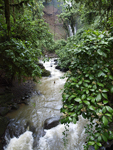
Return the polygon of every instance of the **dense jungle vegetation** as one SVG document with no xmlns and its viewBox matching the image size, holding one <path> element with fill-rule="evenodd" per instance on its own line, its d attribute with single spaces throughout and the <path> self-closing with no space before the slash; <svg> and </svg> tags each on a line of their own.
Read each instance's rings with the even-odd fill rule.
<svg viewBox="0 0 113 150">
<path fill-rule="evenodd" d="M 37 64 L 38 59 L 42 54 L 45 48 L 47 50 L 51 45 L 54 41 L 53 40 L 52 35 L 49 31 L 48 25 L 44 21 L 42 17 L 43 15 L 43 1 L 39 0 L 4 0 L 6 1 L 0 0 L 0 77 L 5 78 L 6 82 L 10 84 L 11 84 L 13 79 L 15 77 L 20 80 L 21 79 L 29 76 L 34 78 L 41 75 L 41 70 L 39 66 Z"/>
<path fill-rule="evenodd" d="M 104 145 L 104 143 L 108 141 L 113 139 L 113 130 L 112 126 L 113 118 L 113 0 L 68 0 L 63 0 L 62 8 L 62 12 L 59 16 L 59 20 L 63 22 L 64 27 L 67 31 L 68 38 L 55 41 L 54 42 L 53 37 L 49 30 L 47 23 L 44 22 L 43 17 L 43 1 L 39 0 L 0 0 L 0 76 L 6 79 L 9 85 L 15 77 L 19 79 L 29 76 L 34 78 L 37 76 L 41 76 L 41 70 L 37 63 L 38 59 L 45 51 L 56 52 L 59 58 L 59 64 L 61 68 L 68 68 L 69 70 L 66 74 L 67 80 L 64 87 L 64 91 L 62 95 L 63 106 L 61 110 L 66 116 L 60 121 L 63 123 L 67 123 L 71 122 L 76 123 L 78 119 L 78 115 L 81 115 L 85 118 L 89 119 L 90 123 L 85 127 L 87 135 L 87 140 L 84 149 L 88 149 L 90 145 L 94 146 L 95 150 L 97 150 Z M 74 36 L 69 37 L 69 26 L 70 24 Z M 75 25 L 78 31 L 75 34 Z"/>
<path fill-rule="evenodd" d="M 64 26 L 68 31 L 68 25 L 70 25 L 73 32 L 73 36 L 67 38 L 67 41 L 63 40 L 58 41 L 58 46 L 56 52 L 60 59 L 59 64 L 63 69 L 68 67 L 69 71 L 66 73 L 67 81 L 64 87 L 64 91 L 62 96 L 63 106 L 64 107 L 60 110 L 65 114 L 65 118 L 62 119 L 61 122 L 66 124 L 71 122 L 76 123 L 78 120 L 78 116 L 81 115 L 85 118 L 89 119 L 90 122 L 85 128 L 87 134 L 87 138 L 86 145 L 84 145 L 84 149 L 87 150 L 89 146 L 93 146 L 95 150 L 97 150 L 101 147 L 109 140 L 113 140 L 113 130 L 112 126 L 113 118 L 113 0 L 96 0 L 92 1 L 88 0 L 76 0 L 66 1 L 64 0 L 65 7 L 64 10 L 59 17 L 64 22 Z M 74 28 L 76 25 L 77 31 L 76 35 L 74 32 Z"/>
</svg>

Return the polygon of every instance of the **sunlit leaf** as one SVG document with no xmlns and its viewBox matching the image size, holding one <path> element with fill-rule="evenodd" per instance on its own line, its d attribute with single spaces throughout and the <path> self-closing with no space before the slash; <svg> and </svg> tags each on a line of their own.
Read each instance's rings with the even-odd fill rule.
<svg viewBox="0 0 113 150">
<path fill-rule="evenodd" d="M 73 99 L 77 102 L 81 102 L 81 100 L 82 99 L 78 98 Z"/>
</svg>

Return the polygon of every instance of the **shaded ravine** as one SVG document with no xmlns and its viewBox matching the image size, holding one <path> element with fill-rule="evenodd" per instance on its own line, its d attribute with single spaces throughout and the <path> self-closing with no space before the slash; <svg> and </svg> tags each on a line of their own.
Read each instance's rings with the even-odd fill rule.
<svg viewBox="0 0 113 150">
<path fill-rule="evenodd" d="M 10 114 L 10 116 L 12 119 L 5 134 L 5 137 L 7 145 L 4 149 L 5 150 L 65 150 L 83 150 L 83 144 L 85 144 L 86 137 L 84 127 L 84 125 L 86 125 L 88 121 L 84 119 L 80 116 L 78 121 L 77 124 L 70 123 L 68 128 L 69 132 L 67 131 L 66 131 L 68 135 L 66 139 L 62 132 L 64 132 L 66 127 L 62 124 L 60 124 L 53 128 L 48 130 L 44 130 L 43 125 L 44 127 L 44 121 L 48 118 L 55 117 L 59 118 L 62 114 L 60 113 L 60 109 L 62 106 L 62 90 L 65 83 L 66 79 L 62 79 L 59 77 L 63 77 L 63 73 L 58 70 L 55 69 L 54 60 L 55 59 L 52 59 L 48 62 L 44 63 L 45 68 L 51 72 L 51 77 L 43 77 L 40 81 L 36 86 L 35 88 L 37 92 L 33 93 L 33 95 L 29 100 L 29 105 L 22 106 L 20 109 Z M 64 145 L 64 141 L 66 141 L 66 146 Z"/>
</svg>

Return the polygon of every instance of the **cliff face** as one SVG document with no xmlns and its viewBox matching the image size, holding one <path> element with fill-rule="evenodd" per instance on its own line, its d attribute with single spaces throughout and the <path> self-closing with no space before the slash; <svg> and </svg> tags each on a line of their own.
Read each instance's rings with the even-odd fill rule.
<svg viewBox="0 0 113 150">
<path fill-rule="evenodd" d="M 46 20 L 44 21 L 48 23 L 50 28 L 50 32 L 53 33 L 54 37 L 55 40 L 62 39 L 62 38 L 65 39 L 66 37 L 66 32 L 64 28 L 63 27 L 63 23 L 60 23 L 58 19 L 58 16 L 56 16 L 60 14 L 60 13 L 59 9 L 54 7 L 53 5 L 46 5 L 43 11 L 44 12 L 44 16 L 42 17 Z"/>
</svg>

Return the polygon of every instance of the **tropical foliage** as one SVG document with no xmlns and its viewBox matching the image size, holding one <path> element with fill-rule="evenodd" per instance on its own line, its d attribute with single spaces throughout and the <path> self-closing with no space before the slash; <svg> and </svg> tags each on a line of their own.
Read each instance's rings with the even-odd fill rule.
<svg viewBox="0 0 113 150">
<path fill-rule="evenodd" d="M 63 106 L 61 112 L 65 114 L 65 117 L 60 121 L 63 123 L 69 123 L 71 122 L 76 123 L 78 120 L 78 116 L 82 114 L 83 118 L 89 119 L 90 123 L 85 127 L 87 135 L 86 144 L 83 149 L 87 149 L 90 145 L 94 146 L 95 150 L 97 150 L 102 146 L 109 140 L 113 139 L 113 132 L 111 126 L 112 121 L 113 123 L 113 104 L 112 100 L 113 96 L 113 50 L 113 21 L 112 10 L 113 4 L 112 6 L 112 1 L 90 1 L 86 0 L 82 1 L 72 0 L 71 3 L 78 3 L 79 9 L 79 15 L 84 26 L 76 32 L 77 34 L 67 39 L 67 44 L 59 50 L 56 51 L 60 58 L 60 62 L 64 67 L 68 65 L 70 70 L 66 73 L 67 81 L 64 87 L 64 91 L 62 96 Z M 92 19 L 93 15 L 95 17 Z M 101 4 L 98 3 L 101 2 Z"/>
<path fill-rule="evenodd" d="M 19 79 L 23 78 L 25 76 L 29 76 L 34 78 L 36 76 L 40 76 L 41 74 L 41 70 L 39 66 L 37 64 L 38 58 L 42 55 L 43 51 L 48 49 L 53 41 L 51 33 L 48 30 L 48 26 L 44 21 L 42 17 L 43 15 L 43 6 L 42 1 L 38 0 L 39 1 L 33 0 L 27 0 L 21 1 L 13 0 L 11 1 L 7 0 L 3 1 L 1 0 L 0 3 L 0 36 L 1 34 L 0 41 L 0 48 L 1 46 L 0 55 L 0 68 L 1 76 L 2 76 L 6 79 L 8 83 L 11 83 L 15 76 Z"/>
</svg>

